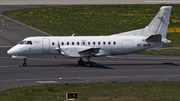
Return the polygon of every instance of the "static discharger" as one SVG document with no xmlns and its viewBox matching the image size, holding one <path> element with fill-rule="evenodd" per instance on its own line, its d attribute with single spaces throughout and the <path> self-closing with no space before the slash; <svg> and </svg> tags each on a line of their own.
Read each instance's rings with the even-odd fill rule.
<svg viewBox="0 0 180 101">
<path fill-rule="evenodd" d="M 66 95 L 66 100 L 74 100 L 78 98 L 78 92 L 67 92 Z"/>
</svg>

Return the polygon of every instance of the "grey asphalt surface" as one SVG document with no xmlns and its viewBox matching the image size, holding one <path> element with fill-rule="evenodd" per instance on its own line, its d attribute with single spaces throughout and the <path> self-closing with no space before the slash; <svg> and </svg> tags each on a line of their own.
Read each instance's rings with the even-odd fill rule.
<svg viewBox="0 0 180 101">
<path fill-rule="evenodd" d="M 0 37 L 1 43 L 0 41 L 0 46 L 12 46 L 16 44 L 20 41 L 26 37 L 33 36 L 40 36 L 45 35 L 45 34 L 36 30 L 30 29 L 30 28 L 16 22 L 12 20 L 7 18 L 1 14 L 0 16 L 0 21 L 1 19 L 0 26 Z M 43 7 L 41 6 L 1 6 L 0 13 L 2 13 L 2 11 L 5 11 L 15 9 L 25 8 L 36 7 Z M 2 25 L 2 20 L 6 21 L 5 22 L 4 25 Z"/>
<path fill-rule="evenodd" d="M 11 56 L 7 55 L 6 52 L 9 48 L 20 41 L 24 38 L 30 36 L 36 36 L 47 35 L 43 33 L 20 24 L 16 22 L 6 18 L 0 15 L 0 19 L 5 19 L 5 26 L 0 25 L 0 29 L 4 30 L 0 32 L 0 91 L 3 91 L 9 88 L 25 86 L 32 85 L 37 85 L 47 83 L 76 83 L 103 82 L 107 82 L 118 81 L 122 82 L 129 81 L 180 81 L 180 57 L 176 56 L 161 56 L 143 55 L 139 55 L 135 54 L 111 57 L 100 57 L 92 58 L 93 63 L 94 67 L 85 67 L 77 65 L 77 59 L 72 59 L 63 57 L 59 58 L 49 57 L 45 57 L 29 58 L 27 62 L 29 67 L 22 67 L 22 59 L 12 59 Z M 22 6 L 1 6 L 0 12 L 4 10 L 16 9 Z M 26 7 L 25 5 L 21 7 Z M 32 7 L 34 6 L 29 6 Z"/>
</svg>

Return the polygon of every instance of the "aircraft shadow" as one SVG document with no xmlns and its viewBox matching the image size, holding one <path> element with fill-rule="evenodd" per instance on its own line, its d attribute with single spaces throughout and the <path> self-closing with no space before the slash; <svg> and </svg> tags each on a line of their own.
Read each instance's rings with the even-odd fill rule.
<svg viewBox="0 0 180 101">
<path fill-rule="evenodd" d="M 76 68 L 82 67 L 93 68 L 106 69 L 115 69 L 104 65 L 103 65 L 93 62 L 91 62 L 91 65 L 93 66 L 87 67 L 86 64 L 80 65 L 71 63 L 67 64 L 66 63 L 60 64 L 48 65 L 50 64 L 46 65 L 30 65 L 30 64 L 26 67 L 62 67 L 73 68 L 71 67 Z M 18 67 L 22 67 L 24 66 L 20 66 Z"/>
<path fill-rule="evenodd" d="M 95 62 L 90 61 L 91 65 L 90 68 L 95 68 L 108 69 L 115 69 L 104 65 L 99 64 Z M 86 60 L 85 63 L 81 66 L 86 67 L 87 67 L 86 64 Z"/>
<path fill-rule="evenodd" d="M 176 66 L 180 66 L 180 65 L 172 62 L 157 63 L 130 63 L 132 64 L 128 63 L 120 63 L 116 64 L 118 63 L 114 64 L 99 64 L 95 62 L 92 62 L 91 60 L 91 66 L 89 67 L 87 67 L 85 63 L 82 65 L 80 65 L 72 63 L 66 64 L 67 63 L 60 64 L 48 65 L 50 64 L 46 65 L 29 65 L 26 67 L 60 67 L 73 68 L 71 67 L 76 68 L 85 68 L 83 67 L 90 68 L 105 69 L 116 69 L 114 68 L 112 67 L 114 66 L 133 66 L 131 67 L 136 66 L 144 66 L 142 65 L 147 66 L 145 65 L 152 66 L 163 65 Z M 24 66 L 20 66 L 18 67 L 22 67 Z"/>
<path fill-rule="evenodd" d="M 172 62 L 164 62 L 166 63 L 161 63 L 161 65 L 167 65 L 176 66 L 180 66 L 179 64 L 176 64 Z"/>
</svg>

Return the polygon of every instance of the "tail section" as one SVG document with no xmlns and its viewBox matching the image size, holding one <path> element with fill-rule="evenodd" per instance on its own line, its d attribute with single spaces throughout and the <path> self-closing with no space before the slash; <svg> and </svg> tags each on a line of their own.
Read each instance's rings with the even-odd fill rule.
<svg viewBox="0 0 180 101">
<path fill-rule="evenodd" d="M 166 39 L 166 35 L 169 22 L 171 12 L 172 6 L 162 6 L 160 9 L 160 10 L 154 18 L 147 27 L 146 27 L 144 32 L 143 35 L 148 37 L 150 37 L 145 40 L 149 40 L 152 41 L 152 35 L 154 40 L 154 37 L 157 38 L 158 41 L 160 41 L 159 38 L 164 39 Z"/>
</svg>

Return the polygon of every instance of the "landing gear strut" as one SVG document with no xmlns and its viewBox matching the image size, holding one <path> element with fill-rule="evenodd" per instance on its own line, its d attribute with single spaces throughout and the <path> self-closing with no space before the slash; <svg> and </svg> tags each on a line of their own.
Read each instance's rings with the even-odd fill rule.
<svg viewBox="0 0 180 101">
<path fill-rule="evenodd" d="M 87 61 L 86 66 L 89 67 L 91 66 L 91 62 L 89 60 L 90 57 L 87 57 Z"/>
<path fill-rule="evenodd" d="M 23 66 L 26 67 L 27 65 L 26 61 L 28 60 L 25 58 L 24 59 Z"/>
</svg>

